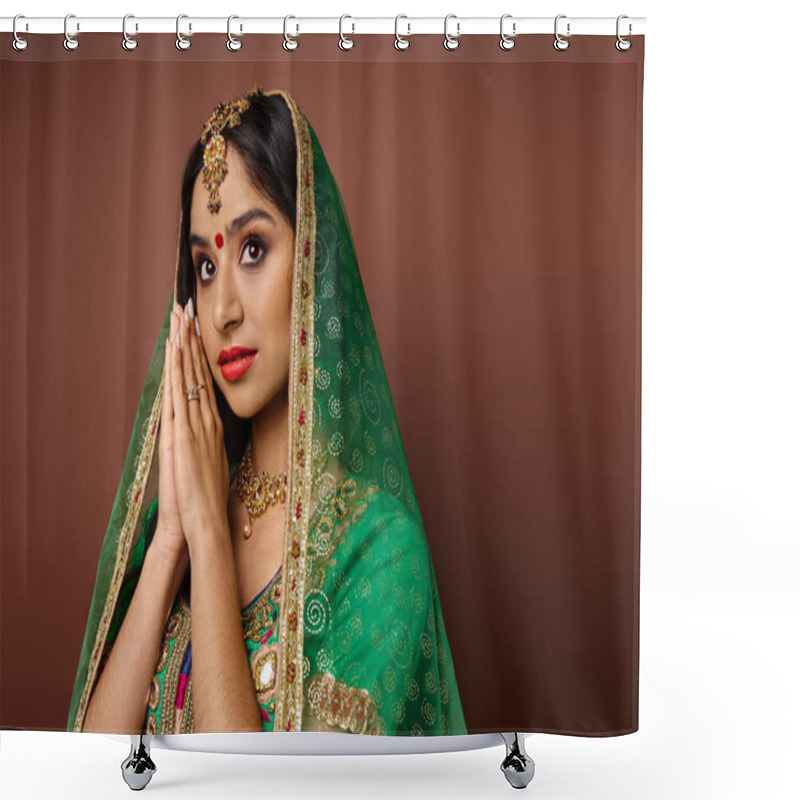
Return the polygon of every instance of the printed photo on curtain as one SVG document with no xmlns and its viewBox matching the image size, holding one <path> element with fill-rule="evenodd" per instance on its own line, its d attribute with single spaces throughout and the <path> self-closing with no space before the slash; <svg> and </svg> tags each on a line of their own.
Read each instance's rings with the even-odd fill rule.
<svg viewBox="0 0 800 800">
<path fill-rule="evenodd" d="M 0 42 L 2 376 L 0 725 L 11 728 L 140 734 L 321 731 L 388 736 L 435 736 L 512 731 L 612 737 L 638 730 L 642 112 L 644 37 L 620 52 L 613 36 L 574 37 L 568 50 L 554 49 L 552 36 L 527 36 L 505 51 L 493 36 L 469 36 L 453 51 L 429 35 L 398 51 L 391 37 L 365 36 L 344 52 L 336 35 L 307 36 L 293 52 L 268 34 L 231 53 L 224 35 L 201 36 L 182 52 L 171 34 L 148 34 L 134 51 L 121 48 L 117 34 L 96 33 L 69 52 L 57 36 L 37 38 L 24 52 Z"/>
</svg>

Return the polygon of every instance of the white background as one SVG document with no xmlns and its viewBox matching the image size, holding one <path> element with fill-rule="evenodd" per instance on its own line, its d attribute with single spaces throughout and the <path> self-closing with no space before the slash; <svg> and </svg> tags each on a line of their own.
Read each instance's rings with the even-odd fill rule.
<svg viewBox="0 0 800 800">
<path fill-rule="evenodd" d="M 39 0 L 14 7 L 4 4 L 2 15 L 161 16 L 284 16 L 446 16 L 554 15 L 647 17 L 644 92 L 642 486 L 640 730 L 629 736 L 603 739 L 534 734 L 526 740 L 537 774 L 525 792 L 538 798 L 687 799 L 798 798 L 798 776 L 791 766 L 800 750 L 798 668 L 798 413 L 798 216 L 797 35 L 800 17 L 797 4 L 606 2 L 537 3 L 502 6 L 489 2 L 389 4 L 385 0 L 281 3 L 143 2 L 128 7 L 115 0 L 76 4 Z M 507 798 L 513 791 L 499 770 L 503 746 L 486 750 L 410 756 L 230 756 L 153 750 L 158 772 L 144 792 L 164 798 L 351 798 Z M 0 735 L 0 791 L 4 798 L 103 798 L 131 796 L 119 773 L 128 745 L 101 735 L 4 731 Z"/>
</svg>

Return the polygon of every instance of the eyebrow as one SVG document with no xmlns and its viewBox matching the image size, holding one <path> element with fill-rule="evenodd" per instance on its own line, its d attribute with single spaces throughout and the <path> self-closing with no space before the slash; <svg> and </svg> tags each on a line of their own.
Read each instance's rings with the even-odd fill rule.
<svg viewBox="0 0 800 800">
<path fill-rule="evenodd" d="M 226 240 L 230 240 L 245 226 L 254 219 L 264 219 L 276 225 L 276 220 L 270 213 L 263 209 L 259 208 L 252 208 L 247 211 L 232 221 L 232 222 L 226 229 Z M 210 250 L 211 247 L 207 239 L 197 234 L 192 233 L 189 238 L 190 245 L 197 245 Z"/>
</svg>

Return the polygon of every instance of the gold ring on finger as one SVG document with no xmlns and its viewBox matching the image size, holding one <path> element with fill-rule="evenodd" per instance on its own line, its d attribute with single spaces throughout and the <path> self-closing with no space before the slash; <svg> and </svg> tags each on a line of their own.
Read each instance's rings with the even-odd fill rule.
<svg viewBox="0 0 800 800">
<path fill-rule="evenodd" d="M 189 389 L 184 392 L 188 401 L 195 400 L 199 400 L 199 392 L 201 389 L 205 389 L 205 384 L 201 383 L 196 386 Z"/>
</svg>

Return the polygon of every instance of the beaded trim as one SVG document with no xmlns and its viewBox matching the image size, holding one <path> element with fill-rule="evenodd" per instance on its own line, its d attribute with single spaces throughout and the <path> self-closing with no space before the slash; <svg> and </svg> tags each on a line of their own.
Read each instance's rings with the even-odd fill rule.
<svg viewBox="0 0 800 800">
<path fill-rule="evenodd" d="M 303 615 L 304 605 L 307 537 L 311 500 L 311 459 L 305 456 L 311 452 L 313 428 L 314 366 L 314 269 L 316 230 L 316 214 L 314 196 L 313 150 L 307 122 L 292 98 L 283 90 L 274 90 L 266 94 L 282 94 L 291 112 L 297 143 L 297 168 L 298 184 L 296 214 L 297 224 L 293 282 L 292 321 L 292 356 L 290 366 L 289 392 L 290 424 L 288 487 L 288 509 L 284 539 L 283 581 L 284 587 L 280 611 L 279 626 L 283 639 L 278 658 L 275 730 L 301 730 L 303 702 Z"/>
</svg>

